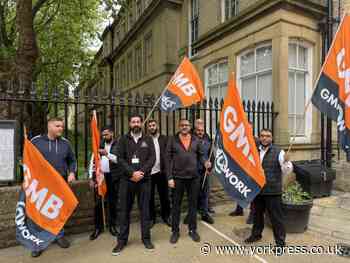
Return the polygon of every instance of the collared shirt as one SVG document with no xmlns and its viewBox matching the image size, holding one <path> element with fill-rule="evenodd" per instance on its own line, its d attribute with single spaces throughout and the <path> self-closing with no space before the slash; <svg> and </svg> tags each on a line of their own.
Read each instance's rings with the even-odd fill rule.
<svg viewBox="0 0 350 263">
<path fill-rule="evenodd" d="M 142 132 L 138 133 L 140 134 L 134 134 L 133 132 L 129 133 L 131 134 L 131 136 L 134 140 L 137 145 L 138 141 L 142 136 Z"/>
<path fill-rule="evenodd" d="M 285 151 L 283 150 L 281 150 L 278 157 L 279 162 L 281 167 L 282 173 L 283 175 L 287 175 L 293 171 L 293 165 L 291 161 L 285 161 Z M 261 144 L 259 147 L 260 158 L 260 162 L 262 163 L 265 155 L 269 148 L 268 147 L 264 148 Z"/>
<path fill-rule="evenodd" d="M 109 173 L 110 171 L 110 161 L 114 163 L 117 163 L 117 156 L 111 153 L 110 152 L 112 143 L 105 143 L 105 147 L 104 148 L 107 152 L 107 156 L 101 156 L 100 163 L 101 167 L 101 171 L 104 173 Z M 92 175 L 94 171 L 94 155 L 92 154 L 89 167 L 89 178 L 92 178 Z"/>
<path fill-rule="evenodd" d="M 158 138 L 159 140 L 159 134 L 155 135 L 157 136 L 152 136 L 153 141 L 154 143 L 156 155 L 156 161 L 152 169 L 151 174 L 155 174 L 160 172 L 160 148 Z"/>
</svg>

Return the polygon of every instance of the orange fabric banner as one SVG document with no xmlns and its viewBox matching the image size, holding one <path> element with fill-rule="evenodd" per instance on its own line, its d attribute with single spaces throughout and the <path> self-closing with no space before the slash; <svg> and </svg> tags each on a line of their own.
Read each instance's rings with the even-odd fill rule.
<svg viewBox="0 0 350 263">
<path fill-rule="evenodd" d="M 24 144 L 23 165 L 24 175 L 23 190 L 25 191 L 26 199 L 26 210 L 27 216 L 39 226 L 52 234 L 57 235 L 73 212 L 79 202 L 68 185 L 62 177 L 49 163 L 42 155 L 36 147 L 27 139 L 25 139 Z"/>
</svg>

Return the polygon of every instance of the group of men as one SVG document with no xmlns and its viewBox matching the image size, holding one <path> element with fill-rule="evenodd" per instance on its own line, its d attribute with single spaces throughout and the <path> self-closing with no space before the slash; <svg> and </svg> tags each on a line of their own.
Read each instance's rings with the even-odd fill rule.
<svg viewBox="0 0 350 263">
<path fill-rule="evenodd" d="M 112 128 L 106 127 L 101 130 L 102 138 L 99 153 L 101 157 L 101 170 L 104 174 L 107 186 L 108 222 L 110 233 L 117 237 L 117 243 L 112 251 L 112 255 L 119 255 L 127 244 L 130 226 L 130 214 L 136 196 L 140 213 L 141 239 L 146 249 L 155 249 L 151 239 L 151 228 L 156 222 L 155 195 L 156 187 L 159 195 L 161 217 L 164 223 L 171 227 L 170 243 L 175 244 L 180 236 L 180 218 L 182 199 L 186 191 L 188 200 L 188 212 L 184 222 L 188 227 L 188 234 L 194 242 L 200 242 L 200 237 L 197 231 L 197 213 L 199 212 L 203 221 L 213 224 L 215 220 L 210 216 L 209 199 L 209 177 L 214 159 L 211 149 L 212 145 L 209 137 L 205 132 L 204 122 L 200 119 L 196 120 L 193 130 L 188 119 L 180 119 L 177 134 L 168 138 L 160 133 L 156 120 L 147 121 L 147 133 L 142 131 L 143 120 L 140 115 L 134 114 L 129 117 L 129 132 L 117 139 L 114 135 Z M 244 242 L 249 243 L 257 241 L 261 238 L 264 225 L 265 208 L 269 213 L 277 246 L 285 246 L 285 234 L 281 204 L 282 184 L 282 174 L 291 172 L 293 168 L 288 156 L 276 146 L 272 144 L 272 134 L 270 130 L 265 129 L 260 132 L 259 142 L 257 144 L 261 161 L 266 177 L 266 185 L 253 202 L 254 213 L 252 213 L 253 223 L 252 233 Z M 69 142 L 62 136 L 64 125 L 63 120 L 59 118 L 53 118 L 48 121 L 48 135 L 34 137 L 32 141 L 46 159 L 69 183 L 75 180 L 76 162 Z M 101 198 L 95 190 L 95 230 L 90 236 L 91 241 L 96 239 L 104 229 L 104 225 L 102 213 L 103 209 Z M 89 171 L 90 182 L 91 188 L 97 188 L 93 157 L 92 155 Z M 63 237 L 63 230 L 57 238 L 58 245 L 64 248 L 69 247 L 69 242 Z M 40 256 L 41 252 L 32 252 L 33 257 Z"/>
</svg>

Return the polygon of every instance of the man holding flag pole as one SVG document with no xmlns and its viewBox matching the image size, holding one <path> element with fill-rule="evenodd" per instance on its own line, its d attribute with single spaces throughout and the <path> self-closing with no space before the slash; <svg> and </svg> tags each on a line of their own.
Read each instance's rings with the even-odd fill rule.
<svg viewBox="0 0 350 263">
<path fill-rule="evenodd" d="M 16 234 L 17 240 L 32 251 L 32 257 L 36 257 L 40 256 L 42 252 L 51 242 L 56 241 L 61 248 L 67 248 L 71 245 L 64 237 L 63 226 L 73 212 L 78 203 L 77 199 L 65 181 L 72 182 L 75 180 L 75 174 L 77 167 L 75 158 L 68 140 L 62 137 L 64 126 L 63 119 L 55 117 L 48 120 L 48 134 L 34 137 L 31 141 L 25 138 L 23 161 L 24 178 L 23 187 L 16 210 Z"/>
</svg>

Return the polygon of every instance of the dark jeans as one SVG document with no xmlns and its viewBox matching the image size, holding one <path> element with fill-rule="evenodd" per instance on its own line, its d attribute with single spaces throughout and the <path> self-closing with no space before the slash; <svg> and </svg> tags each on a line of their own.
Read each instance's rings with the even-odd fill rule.
<svg viewBox="0 0 350 263">
<path fill-rule="evenodd" d="M 281 195 L 257 195 L 253 201 L 254 209 L 252 236 L 256 237 L 261 236 L 264 228 L 264 214 L 266 209 L 268 212 L 272 226 L 275 241 L 276 245 L 283 246 L 285 245 L 285 241 L 286 235 L 284 224 L 284 217 L 282 209 L 282 199 Z"/>
<path fill-rule="evenodd" d="M 118 237 L 119 242 L 127 243 L 129 234 L 130 226 L 130 214 L 134 201 L 136 195 L 141 216 L 141 235 L 143 241 L 151 239 L 150 226 L 151 226 L 150 221 L 149 205 L 150 201 L 151 185 L 151 179 L 144 179 L 136 183 L 126 179 L 121 179 L 120 184 L 120 234 Z"/>
<path fill-rule="evenodd" d="M 209 197 L 210 187 L 209 176 L 207 176 L 205 181 L 203 185 L 204 177 L 205 177 L 205 172 L 199 175 L 201 176 L 200 180 L 200 186 L 198 202 L 198 208 L 201 214 L 207 214 L 209 213 L 208 208 L 209 210 Z M 202 184 L 203 186 L 203 188 L 202 189 Z"/>
<path fill-rule="evenodd" d="M 172 221 L 172 232 L 179 232 L 180 217 L 181 211 L 181 205 L 183 197 L 185 190 L 186 190 L 188 198 L 188 205 L 189 231 L 195 231 L 197 228 L 197 206 L 200 183 L 200 178 L 198 177 L 188 179 L 179 179 L 175 178 L 175 188 L 173 194 L 174 194 L 173 198 Z"/>
<path fill-rule="evenodd" d="M 170 204 L 168 188 L 168 183 L 167 178 L 164 174 L 160 173 L 156 173 L 156 174 L 151 175 L 151 189 L 150 210 L 150 217 L 153 222 L 156 218 L 155 203 L 155 189 L 157 186 L 157 190 L 159 195 L 161 216 L 163 220 L 167 220 L 169 218 L 170 214 Z"/>
</svg>

